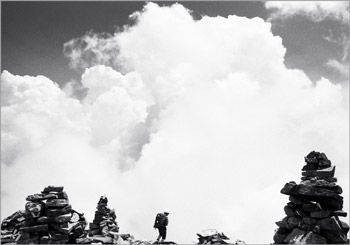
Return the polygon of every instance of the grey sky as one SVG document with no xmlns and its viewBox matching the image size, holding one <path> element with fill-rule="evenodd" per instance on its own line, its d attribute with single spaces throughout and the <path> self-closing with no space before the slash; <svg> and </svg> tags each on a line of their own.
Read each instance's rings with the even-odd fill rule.
<svg viewBox="0 0 350 245">
<path fill-rule="evenodd" d="M 63 54 L 63 44 L 73 38 L 79 37 L 91 30 L 98 33 L 104 32 L 113 33 L 117 28 L 130 23 L 128 16 L 134 12 L 142 9 L 144 2 L 133 1 L 128 2 L 18 2 L 2 1 L 2 27 L 2 69 L 18 75 L 44 75 L 61 85 L 72 79 L 79 81 L 81 72 L 69 68 L 68 61 Z M 287 67 L 303 69 L 312 80 L 317 80 L 322 76 L 337 81 L 347 80 L 341 74 L 324 66 L 328 59 L 334 59 L 339 60 L 343 54 L 343 47 L 339 44 L 342 35 L 349 36 L 349 31 L 347 25 L 342 25 L 330 19 L 318 22 L 313 21 L 303 16 L 298 16 L 291 18 L 273 21 L 273 33 L 282 37 L 284 46 L 288 49 L 285 60 Z M 180 3 L 189 9 L 196 20 L 204 15 L 213 16 L 220 16 L 237 15 L 252 18 L 257 16 L 266 20 L 271 11 L 266 9 L 263 2 L 243 2 L 235 1 L 213 2 L 196 2 L 186 1 Z M 174 2 L 156 2 L 160 5 L 169 5 Z M 325 37 L 330 37 L 338 42 L 327 41 Z"/>
</svg>

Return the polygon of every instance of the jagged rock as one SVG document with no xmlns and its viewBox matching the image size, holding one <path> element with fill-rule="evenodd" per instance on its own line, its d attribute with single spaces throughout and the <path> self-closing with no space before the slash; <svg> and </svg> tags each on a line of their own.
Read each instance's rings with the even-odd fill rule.
<svg viewBox="0 0 350 245">
<path fill-rule="evenodd" d="M 322 236 L 318 234 L 316 234 L 312 232 L 308 232 L 301 240 L 301 244 L 328 244 L 327 239 Z"/>
<path fill-rule="evenodd" d="M 340 226 L 341 226 L 344 233 L 347 234 L 349 231 L 349 225 L 346 223 L 342 221 L 340 221 Z"/>
<path fill-rule="evenodd" d="M 283 242 L 286 237 L 291 231 L 292 230 L 288 229 L 280 227 L 281 228 L 278 228 L 273 238 L 273 239 L 276 244 L 280 244 L 283 243 Z"/>
<path fill-rule="evenodd" d="M 347 239 L 347 236 L 342 232 L 338 232 L 326 230 L 324 230 L 323 232 L 322 230 L 322 235 L 326 238 L 328 239 L 330 244 L 335 243 L 346 243 Z"/>
<path fill-rule="evenodd" d="M 280 227 L 281 228 L 290 229 L 294 228 L 290 226 L 288 222 L 288 218 L 290 217 L 286 217 L 280 221 L 276 222 L 276 225 Z"/>
<path fill-rule="evenodd" d="M 289 226 L 289 227 L 293 228 L 297 227 L 302 223 L 302 219 L 298 217 L 289 217 L 287 221 Z"/>
<path fill-rule="evenodd" d="M 199 240 L 198 244 L 226 244 L 228 243 L 224 240 L 229 240 L 229 239 L 225 234 L 221 232 L 221 233 L 214 229 L 208 229 L 201 232 L 202 233 L 197 233 L 198 239 Z"/>
<path fill-rule="evenodd" d="M 331 161 L 327 158 L 326 154 L 313 151 L 314 152 L 311 152 L 304 158 L 307 165 L 304 166 L 302 170 L 315 170 L 330 167 L 331 165 Z"/>
<path fill-rule="evenodd" d="M 21 210 L 14 213 L 3 220 L 1 224 L 1 244 L 9 243 L 13 243 L 17 240 L 20 235 L 19 227 L 25 220 L 25 210 Z"/>
<path fill-rule="evenodd" d="M 324 219 L 318 220 L 316 221 L 317 225 L 319 225 L 322 230 L 340 231 L 343 229 L 335 217 L 329 217 Z"/>
<path fill-rule="evenodd" d="M 90 237 L 92 240 L 92 242 L 98 242 L 96 243 L 101 242 L 103 244 L 109 244 L 113 243 L 113 238 L 108 236 L 95 235 L 95 236 Z"/>
<path fill-rule="evenodd" d="M 297 228 L 294 228 L 290 234 L 286 236 L 285 240 L 284 238 L 284 243 L 291 244 L 301 243 L 300 242 L 301 240 L 305 234 L 305 231 Z"/>
</svg>

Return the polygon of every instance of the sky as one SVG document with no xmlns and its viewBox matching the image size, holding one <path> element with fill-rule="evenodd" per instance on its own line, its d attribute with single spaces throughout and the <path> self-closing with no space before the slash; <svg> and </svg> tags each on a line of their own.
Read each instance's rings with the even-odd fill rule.
<svg viewBox="0 0 350 245">
<path fill-rule="evenodd" d="M 83 212 L 91 222 L 100 195 L 106 194 L 110 201 L 109 206 L 115 208 L 121 232 L 133 234 L 137 239 L 152 240 L 158 235 L 152 228 L 155 214 L 162 211 L 170 211 L 168 239 L 180 243 L 195 243 L 198 231 L 213 228 L 225 233 L 233 241 L 240 239 L 248 243 L 271 243 L 277 221 L 284 217 L 283 208 L 289 198 L 279 193 L 286 182 L 300 180 L 304 157 L 312 150 L 325 152 L 335 166 L 338 183 L 343 187 L 344 211 L 349 212 L 349 25 L 349 7 L 347 1 L 317 2 L 166 2 L 12 2 L 1 1 L 1 219 L 24 207 L 26 196 L 40 192 L 46 185 L 64 185 L 74 209 Z"/>
</svg>

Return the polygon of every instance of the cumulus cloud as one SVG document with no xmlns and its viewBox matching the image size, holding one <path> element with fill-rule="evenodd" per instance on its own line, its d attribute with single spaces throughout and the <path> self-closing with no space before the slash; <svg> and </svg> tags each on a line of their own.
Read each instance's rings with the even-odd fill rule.
<svg viewBox="0 0 350 245">
<path fill-rule="evenodd" d="M 114 40 L 114 36 L 108 33 L 101 33 L 97 34 L 90 31 L 83 36 L 79 38 L 75 38 L 64 44 L 64 54 L 70 61 L 70 67 L 78 69 L 83 69 L 87 68 L 91 66 L 91 64 L 96 65 L 102 64 L 109 65 L 115 65 L 116 59 L 118 52 L 117 46 Z"/>
<path fill-rule="evenodd" d="M 88 58 L 91 50 L 75 45 L 78 39 L 70 40 L 71 53 L 78 52 L 70 61 L 90 67 L 84 71 L 80 82 L 86 90 L 86 96 L 80 101 L 67 96 L 52 81 L 43 77 L 15 76 L 7 72 L 2 73 L 2 132 L 5 160 L 2 164 L 2 216 L 24 207 L 24 195 L 34 193 L 49 184 L 65 185 L 74 207 L 92 220 L 96 203 L 100 195 L 107 194 L 111 207 L 116 208 L 121 231 L 132 233 L 138 239 L 154 239 L 157 235 L 152 229 L 155 213 L 166 210 L 170 211 L 169 239 L 181 243 L 196 242 L 196 232 L 209 228 L 220 229 L 233 240 L 239 238 L 249 243 L 270 243 L 276 226 L 274 222 L 284 217 L 283 208 L 288 198 L 279 193 L 285 182 L 299 179 L 304 156 L 311 150 L 324 151 L 336 166 L 340 185 L 344 187 L 344 201 L 349 199 L 348 91 L 324 78 L 313 84 L 302 71 L 286 68 L 283 62 L 285 53 L 281 38 L 271 34 L 271 24 L 259 18 L 249 19 L 235 16 L 210 18 L 205 16 L 196 22 L 187 10 L 178 3 L 165 8 L 149 2 L 142 11 L 134 14 L 135 24 L 111 36 L 90 35 L 94 44 L 102 42 L 102 46 L 94 45 L 94 53 L 104 52 L 107 46 L 110 52 L 104 53 L 104 60 L 117 64 L 109 68 L 103 61 L 97 67 L 95 56 Z M 344 210 L 349 211 L 345 201 Z M 24 146 L 17 147 L 18 142 Z"/>
<path fill-rule="evenodd" d="M 348 24 L 349 18 L 349 2 L 345 1 L 269 1 L 265 3 L 266 8 L 272 10 L 273 14 L 269 17 L 272 19 L 290 17 L 298 14 L 307 16 L 316 21 L 321 21 L 327 18 L 335 19 Z"/>
</svg>

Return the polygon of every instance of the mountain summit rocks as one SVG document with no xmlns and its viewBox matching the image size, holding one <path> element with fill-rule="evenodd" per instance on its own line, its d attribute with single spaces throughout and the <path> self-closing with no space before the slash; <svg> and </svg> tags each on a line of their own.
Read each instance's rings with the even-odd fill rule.
<svg viewBox="0 0 350 245">
<path fill-rule="evenodd" d="M 63 187 L 51 186 L 47 186 L 41 193 L 30 195 L 26 198 L 25 211 L 18 211 L 3 221 L 1 227 L 1 232 L 3 236 L 3 231 L 8 234 L 12 234 L 12 237 L 8 236 L 6 240 L 1 239 L 1 243 L 12 242 L 19 244 L 52 244 L 75 243 L 76 239 L 84 234 L 85 227 L 87 224 L 84 214 L 78 212 L 72 209 L 72 207 L 69 202 L 67 193 L 63 191 Z"/>
<path fill-rule="evenodd" d="M 284 209 L 287 216 L 281 221 L 276 222 L 278 228 L 273 239 L 276 244 L 341 244 L 348 243 L 347 234 L 349 230 L 349 226 L 344 222 L 340 221 L 339 216 L 347 217 L 347 213 L 342 210 L 343 206 L 342 188 L 336 184 L 337 180 L 334 176 L 335 172 L 335 166 L 332 166 L 331 162 L 324 153 L 312 151 L 305 158 L 306 165 L 302 169 L 301 183 L 297 184 L 293 181 L 286 183 L 281 192 L 282 194 L 289 195 L 289 201 Z"/>
</svg>

